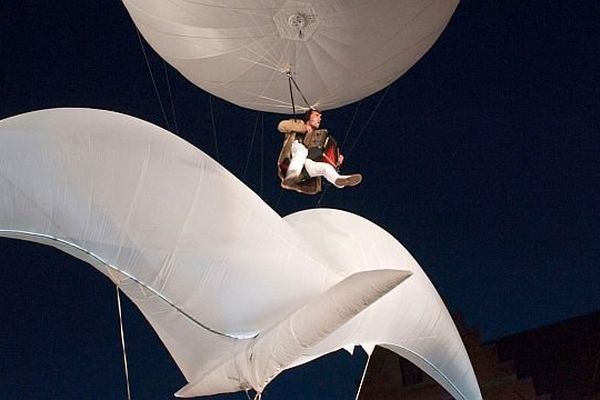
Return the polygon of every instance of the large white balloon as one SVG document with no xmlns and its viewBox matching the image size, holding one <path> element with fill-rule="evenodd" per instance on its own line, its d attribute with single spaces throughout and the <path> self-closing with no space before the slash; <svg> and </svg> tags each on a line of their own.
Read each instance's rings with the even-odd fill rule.
<svg viewBox="0 0 600 400">
<path fill-rule="evenodd" d="M 272 112 L 291 113 L 291 102 L 287 73 L 290 72 L 311 105 L 321 109 L 337 108 L 363 98 L 387 86 L 403 74 L 424 55 L 443 31 L 458 4 L 458 0 L 348 0 L 342 1 L 320 0 L 305 1 L 285 0 L 123 0 L 138 29 L 158 54 L 196 85 L 219 97 L 246 108 Z M 296 104 L 305 105 L 296 91 Z"/>
<path fill-rule="evenodd" d="M 195 396 L 249 389 L 260 391 L 282 371 L 343 347 L 381 344 L 406 357 L 437 380 L 455 398 L 478 399 L 482 398 L 465 349 L 445 306 L 418 264 L 395 239 L 371 222 L 348 212 L 318 209 L 297 213 L 282 219 L 240 181 L 199 150 L 169 132 L 141 120 L 112 112 L 83 109 L 55 109 L 25 114 L 0 121 L 0 235 L 52 245 L 90 263 L 120 287 L 142 311 L 169 351 L 189 383 L 177 393 L 181 396 Z"/>
</svg>

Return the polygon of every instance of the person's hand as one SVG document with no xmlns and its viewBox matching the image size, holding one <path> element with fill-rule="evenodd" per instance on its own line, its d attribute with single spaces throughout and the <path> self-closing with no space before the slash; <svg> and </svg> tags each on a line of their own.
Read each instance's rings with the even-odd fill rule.
<svg viewBox="0 0 600 400">
<path fill-rule="evenodd" d="M 344 156 L 341 154 L 340 153 L 339 158 L 338 166 L 342 164 L 344 160 Z"/>
</svg>

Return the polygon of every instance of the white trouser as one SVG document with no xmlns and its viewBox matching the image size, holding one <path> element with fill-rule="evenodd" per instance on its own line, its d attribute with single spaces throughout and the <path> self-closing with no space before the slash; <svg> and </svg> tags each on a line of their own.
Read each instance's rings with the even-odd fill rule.
<svg viewBox="0 0 600 400">
<path fill-rule="evenodd" d="M 295 177 L 299 175 L 302 169 L 307 158 L 308 152 L 307 148 L 301 143 L 297 139 L 292 143 L 291 150 L 291 158 L 286 175 L 286 177 L 291 178 Z"/>
<path fill-rule="evenodd" d="M 307 158 L 305 161 L 304 165 L 310 177 L 322 176 L 328 181 L 338 187 L 338 185 L 335 185 L 335 182 L 340 176 L 332 165 L 324 162 L 316 162 L 312 160 Z"/>
<path fill-rule="evenodd" d="M 307 172 L 310 177 L 314 177 L 323 176 L 328 181 L 338 187 L 335 182 L 340 176 L 332 165 L 324 162 L 316 162 L 307 158 L 308 152 L 307 148 L 300 142 L 296 140 L 292 143 L 291 150 L 291 160 L 286 174 L 286 178 L 292 178 L 299 175 L 303 167 L 305 167 Z"/>
</svg>

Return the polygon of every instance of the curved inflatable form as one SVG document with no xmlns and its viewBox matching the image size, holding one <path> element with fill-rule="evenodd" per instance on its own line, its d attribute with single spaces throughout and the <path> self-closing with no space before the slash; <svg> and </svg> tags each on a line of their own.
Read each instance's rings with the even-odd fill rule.
<svg viewBox="0 0 600 400">
<path fill-rule="evenodd" d="M 312 106 L 325 110 L 340 107 L 366 97 L 389 85 L 403 74 L 425 54 L 441 34 L 455 10 L 459 0 L 348 0 L 342 1 L 320 0 L 305 1 L 291 0 L 122 0 L 138 29 L 158 54 L 197 86 L 215 95 L 245 108 L 282 113 L 291 113 L 290 91 L 287 73 L 291 74 Z M 296 105 L 305 105 L 297 91 Z"/>
<path fill-rule="evenodd" d="M 394 238 L 369 221 L 347 212 L 323 209 L 300 212 L 282 219 L 248 188 L 208 156 L 176 136 L 147 122 L 112 112 L 84 109 L 53 109 L 25 114 L 0 121 L 0 235 L 52 245 L 89 263 L 117 284 L 147 318 L 189 382 L 177 395 L 187 397 L 254 389 L 261 392 L 281 371 L 350 345 L 383 345 L 414 362 L 458 399 L 481 399 L 481 395 L 465 349 L 444 304 L 415 260 Z"/>
</svg>

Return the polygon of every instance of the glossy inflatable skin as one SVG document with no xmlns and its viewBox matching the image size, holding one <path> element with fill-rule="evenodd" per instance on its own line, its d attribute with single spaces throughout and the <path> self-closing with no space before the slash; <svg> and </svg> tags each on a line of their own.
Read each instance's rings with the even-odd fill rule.
<svg viewBox="0 0 600 400">
<path fill-rule="evenodd" d="M 123 0 L 124 4 L 140 32 L 158 54 L 198 87 L 230 102 L 246 108 L 279 113 L 292 113 L 288 73 L 293 78 L 301 92 L 295 90 L 296 106 L 307 106 L 301 95 L 313 106 L 322 110 L 337 108 L 364 98 L 386 87 L 410 69 L 431 47 L 442 33 L 458 4 L 458 0 L 351 0 L 339 1 L 323 0 L 307 1 L 285 0 Z"/>
<path fill-rule="evenodd" d="M 457 398 L 474 399 L 482 398 L 468 356 L 445 306 L 421 268 L 400 243 L 376 225 L 351 213 L 325 209 L 309 210 L 281 218 L 256 195 L 215 161 L 177 136 L 144 121 L 113 112 L 85 109 L 53 109 L 20 115 L 0 121 L 0 235 L 52 245 L 91 264 L 121 288 L 130 297 L 151 324 L 190 383 L 178 395 L 197 396 L 252 388 L 260 392 L 279 372 L 349 345 L 384 345 L 415 363 Z M 319 299 L 336 298 L 334 303 Z"/>
</svg>

